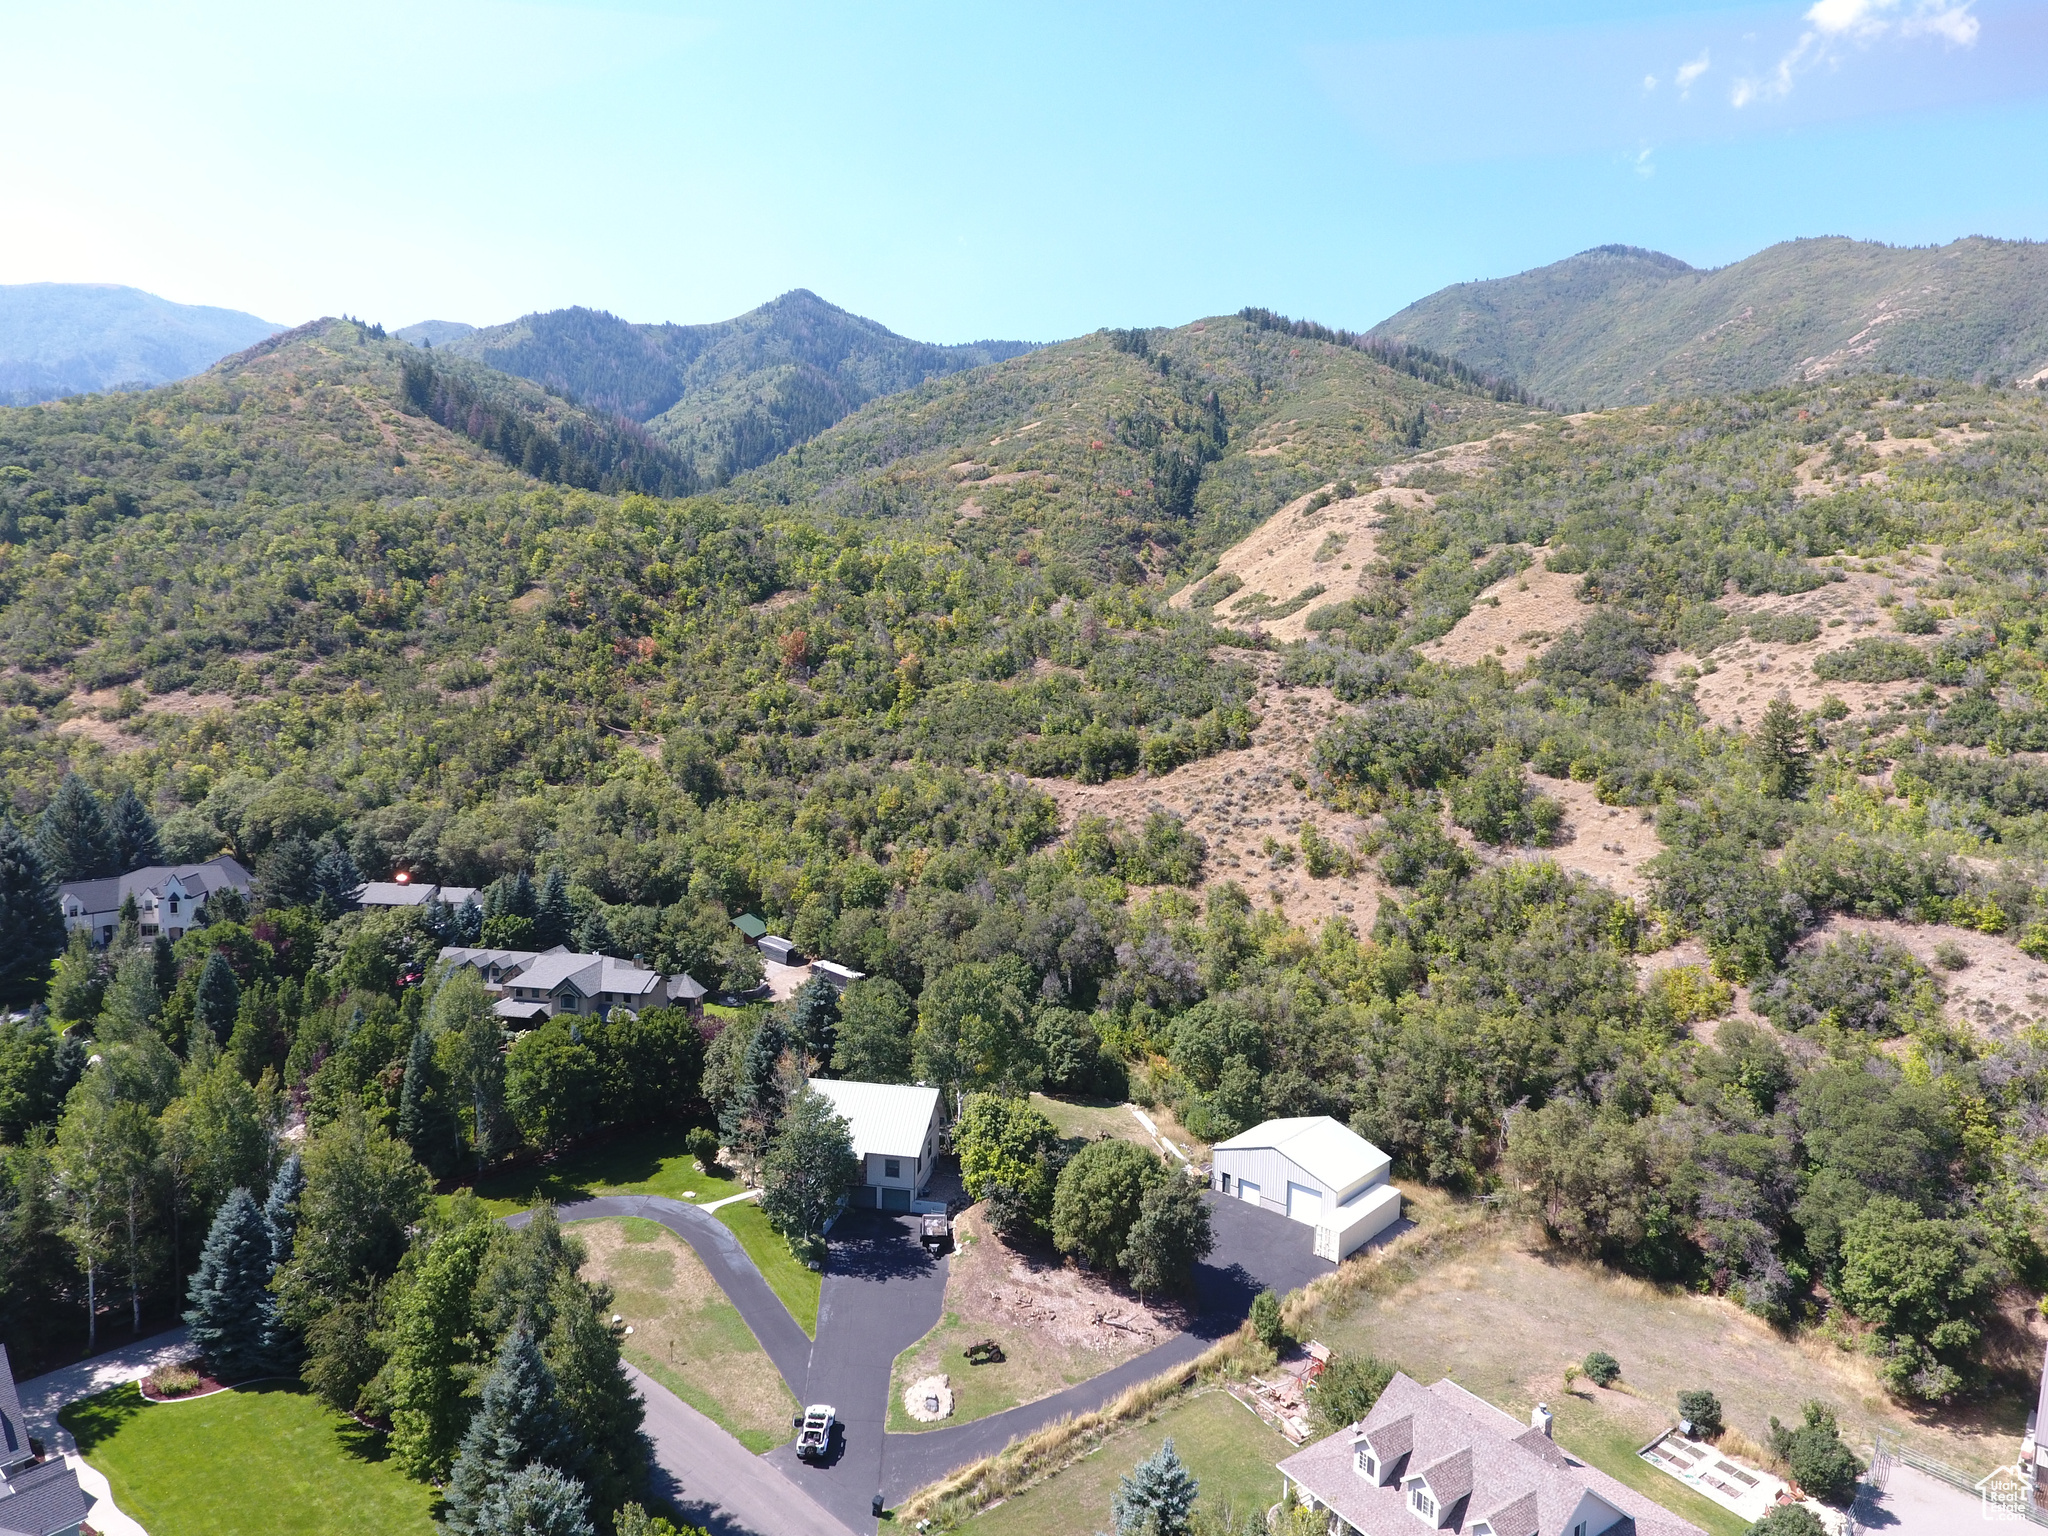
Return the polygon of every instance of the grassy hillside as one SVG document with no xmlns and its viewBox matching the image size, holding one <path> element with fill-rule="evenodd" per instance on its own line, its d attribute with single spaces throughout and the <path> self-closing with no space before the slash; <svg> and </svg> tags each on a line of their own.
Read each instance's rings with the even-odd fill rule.
<svg viewBox="0 0 2048 1536">
<path fill-rule="evenodd" d="M 1829 237 L 1783 243 L 1718 271 L 1700 271 L 1668 256 L 1627 247 L 1601 247 L 1513 277 L 1454 285 L 1415 303 L 1375 327 L 1371 334 L 1441 350 L 1477 368 L 1507 373 L 1548 399 L 1586 405 L 1613 405 L 1744 390 L 1873 370 L 1962 379 L 2030 379 L 2048 367 L 2048 246 L 1970 237 L 1936 248 L 1903 248 Z"/>
<path fill-rule="evenodd" d="M 103 284 L 32 283 L 0 286 L 0 404 L 23 404 L 96 390 L 143 387 L 196 374 L 225 356 L 275 333 L 280 328 L 251 314 L 215 307 L 178 304 L 133 288 Z"/>
<path fill-rule="evenodd" d="M 559 390 L 590 407 L 641 422 L 684 457 L 702 483 L 717 484 L 806 440 L 870 399 L 907 389 L 931 377 L 969 369 L 1029 350 L 1023 342 L 988 342 L 943 347 L 910 340 L 797 289 L 733 320 L 704 325 L 632 324 L 607 313 L 578 308 L 531 315 L 507 324 L 434 339 L 444 349 Z"/>
<path fill-rule="evenodd" d="M 875 402 L 814 441 L 737 482 L 734 494 L 761 505 L 807 505 L 855 517 L 919 515 L 940 519 L 954 540 L 973 552 L 1075 565 L 1092 577 L 1136 581 L 1182 575 L 1296 496 L 1427 448 L 1482 436 L 1542 413 L 1493 399 L 1489 387 L 1445 387 L 1397 371 L 1366 352 L 1233 316 L 1211 318 L 1174 329 L 1099 332 Z"/>
</svg>

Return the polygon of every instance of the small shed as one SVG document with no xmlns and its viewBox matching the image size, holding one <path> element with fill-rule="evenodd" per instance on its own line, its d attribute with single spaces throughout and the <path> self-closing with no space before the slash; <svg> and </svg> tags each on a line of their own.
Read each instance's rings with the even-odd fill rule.
<svg viewBox="0 0 2048 1536">
<path fill-rule="evenodd" d="M 802 960 L 792 941 L 784 937 L 770 934 L 758 939 L 757 948 L 765 960 L 778 965 L 793 966 L 802 964 Z"/>
<path fill-rule="evenodd" d="M 855 1204 L 907 1212 L 930 1180 L 936 1161 L 942 1124 L 942 1100 L 937 1088 L 812 1078 L 808 1085 L 826 1098 L 849 1125 L 855 1155 L 863 1163 L 864 1181 L 854 1192 Z"/>
<path fill-rule="evenodd" d="M 835 991 L 842 991 L 851 984 L 865 978 L 865 973 L 826 960 L 817 960 L 812 963 L 811 970 L 814 977 L 822 979 L 832 986 Z"/>
<path fill-rule="evenodd" d="M 745 938 L 751 942 L 757 942 L 767 934 L 768 930 L 764 921 L 759 917 L 750 913 L 744 913 L 732 920 L 732 926 Z"/>
<path fill-rule="evenodd" d="M 1392 1224 L 1401 1214 L 1401 1192 L 1386 1181 L 1392 1161 L 1383 1151 L 1327 1115 L 1270 1120 L 1214 1146 L 1212 1185 L 1218 1192 L 1276 1212 L 1316 1229 L 1315 1253 L 1338 1262 Z"/>
</svg>

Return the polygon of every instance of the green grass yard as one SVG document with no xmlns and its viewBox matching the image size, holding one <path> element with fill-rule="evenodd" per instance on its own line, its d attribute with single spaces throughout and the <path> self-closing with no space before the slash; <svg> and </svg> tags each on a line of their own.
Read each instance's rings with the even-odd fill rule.
<svg viewBox="0 0 2048 1536">
<path fill-rule="evenodd" d="M 684 1144 L 691 1127 L 677 1123 L 579 1149 L 549 1163 L 488 1176 L 473 1185 L 474 1192 L 494 1217 L 526 1210 L 542 1198 L 560 1205 L 602 1194 L 628 1193 L 658 1195 L 701 1204 L 741 1192 L 744 1186 L 728 1173 L 717 1175 L 701 1172 Z"/>
<path fill-rule="evenodd" d="M 1197 1509 L 1219 1510 L 1226 1501 L 1238 1512 L 1266 1509 L 1280 1497 L 1281 1478 L 1274 1466 L 1293 1450 L 1283 1438 L 1223 1391 L 1213 1390 L 1180 1400 L 1151 1422 L 1114 1434 L 1095 1450 L 1044 1481 L 976 1516 L 966 1527 L 978 1536 L 1070 1536 L 1073 1532 L 1109 1529 L 1110 1505 L 1120 1479 L 1170 1437 L 1201 1486 Z"/>
<path fill-rule="evenodd" d="M 184 1403 L 147 1404 L 132 1384 L 71 1405 L 59 1415 L 87 1459 L 108 1476 L 117 1504 L 154 1536 L 340 1536 L 374 1531 L 380 1536 L 438 1536 L 431 1514 L 437 1497 L 431 1488 L 406 1478 L 386 1457 L 381 1438 L 330 1410 L 296 1383 L 262 1383 Z"/>
<path fill-rule="evenodd" d="M 810 1337 L 816 1338 L 822 1274 L 811 1270 L 794 1256 L 787 1241 L 771 1226 L 754 1201 L 745 1201 L 726 1206 L 714 1213 L 717 1219 L 731 1229 L 777 1296 Z"/>
</svg>

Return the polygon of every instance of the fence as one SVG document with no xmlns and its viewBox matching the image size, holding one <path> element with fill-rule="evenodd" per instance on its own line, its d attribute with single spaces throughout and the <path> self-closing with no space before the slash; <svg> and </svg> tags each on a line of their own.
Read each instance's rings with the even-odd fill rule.
<svg viewBox="0 0 2048 1536">
<path fill-rule="evenodd" d="M 1880 1430 L 1878 1434 L 1868 1480 L 1879 1489 L 1884 1489 L 1892 1464 L 1903 1465 L 1970 1495 L 1983 1498 L 1977 1480 L 1960 1470 L 1915 1452 L 1895 1439 L 1887 1439 Z M 2048 1516 L 2034 1503 L 2030 1491 L 2022 1501 L 2004 1506 L 2015 1520 L 2029 1522 L 2038 1526 L 2048 1526 Z M 1851 1518 L 1844 1536 L 1858 1536 L 1863 1528 Z"/>
</svg>

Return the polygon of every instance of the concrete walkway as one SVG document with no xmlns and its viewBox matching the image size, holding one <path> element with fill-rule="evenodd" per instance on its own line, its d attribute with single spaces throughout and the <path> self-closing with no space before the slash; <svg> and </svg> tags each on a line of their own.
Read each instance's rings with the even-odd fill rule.
<svg viewBox="0 0 2048 1536">
<path fill-rule="evenodd" d="M 57 1414 L 67 1404 L 144 1377 L 159 1366 L 176 1364 L 190 1354 L 186 1330 L 180 1327 L 71 1366 L 16 1383 L 29 1432 L 63 1454 L 67 1463 L 77 1472 L 80 1485 L 92 1501 L 86 1522 L 104 1536 L 148 1536 L 143 1527 L 115 1504 L 107 1478 L 79 1455 L 73 1436 L 58 1423 Z"/>
</svg>

